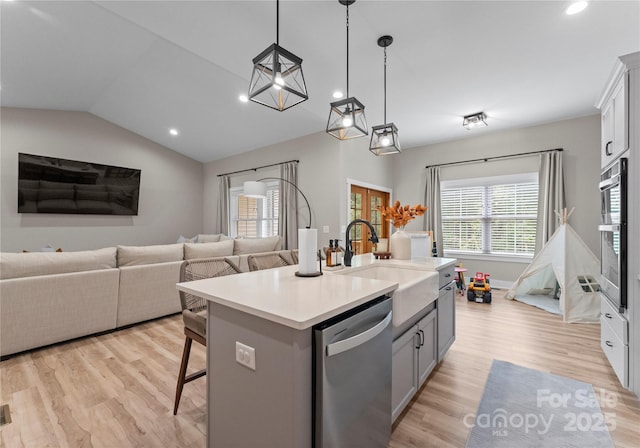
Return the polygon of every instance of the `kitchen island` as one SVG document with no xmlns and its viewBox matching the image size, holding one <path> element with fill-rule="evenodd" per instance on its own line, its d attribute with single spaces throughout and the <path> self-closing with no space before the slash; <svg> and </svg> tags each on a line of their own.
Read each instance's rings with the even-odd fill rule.
<svg viewBox="0 0 640 448">
<path fill-rule="evenodd" d="M 397 282 L 327 272 L 322 277 L 302 278 L 294 276 L 297 266 L 286 267 L 178 284 L 179 289 L 203 297 L 209 301 L 207 329 L 207 403 L 208 409 L 207 438 L 209 447 L 311 447 L 313 429 L 312 326 L 387 294 L 392 294 L 399 286 Z M 452 259 L 436 259 L 413 263 L 394 260 L 374 261 L 368 256 L 354 258 L 354 266 L 343 271 L 370 264 L 409 265 L 429 271 L 454 263 Z M 428 294 L 432 301 L 437 297 L 437 290 Z M 243 360 L 238 362 L 239 351 Z"/>
</svg>

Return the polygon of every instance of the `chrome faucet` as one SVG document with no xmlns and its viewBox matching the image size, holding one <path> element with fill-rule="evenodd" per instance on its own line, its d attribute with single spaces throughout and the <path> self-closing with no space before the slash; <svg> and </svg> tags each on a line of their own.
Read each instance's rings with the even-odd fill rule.
<svg viewBox="0 0 640 448">
<path fill-rule="evenodd" d="M 371 232 L 371 236 L 369 239 L 373 244 L 378 243 L 378 238 L 374 228 L 371 223 L 365 220 L 359 219 L 355 219 L 349 223 L 346 229 L 345 245 L 344 266 L 351 266 L 351 262 L 353 255 L 353 253 L 351 249 L 350 230 L 353 225 L 359 223 L 364 224 L 368 226 Z"/>
</svg>

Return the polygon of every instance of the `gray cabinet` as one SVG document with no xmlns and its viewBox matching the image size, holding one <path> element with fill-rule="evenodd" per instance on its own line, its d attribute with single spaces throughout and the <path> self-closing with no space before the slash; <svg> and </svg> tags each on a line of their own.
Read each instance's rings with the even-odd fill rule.
<svg viewBox="0 0 640 448">
<path fill-rule="evenodd" d="M 417 391 L 424 383 L 435 366 L 437 361 L 437 309 L 434 309 L 393 342 L 392 354 L 392 422 L 398 417 Z"/>
<path fill-rule="evenodd" d="M 439 363 L 442 360 L 449 349 L 455 340 L 455 327 L 456 323 L 455 308 L 455 283 L 452 282 L 440 289 L 437 304 L 438 313 L 437 340 L 438 355 L 437 357 Z"/>
<path fill-rule="evenodd" d="M 625 387 L 629 387 L 628 376 L 628 358 L 629 354 L 628 337 L 628 323 L 624 316 L 618 313 L 617 309 L 612 305 L 606 297 L 602 294 L 601 299 L 601 347 L 608 359 L 621 384 Z"/>
</svg>

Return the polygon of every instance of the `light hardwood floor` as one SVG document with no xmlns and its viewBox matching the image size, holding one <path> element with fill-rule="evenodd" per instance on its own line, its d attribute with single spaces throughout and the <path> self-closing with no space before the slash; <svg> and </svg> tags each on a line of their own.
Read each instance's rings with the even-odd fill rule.
<svg viewBox="0 0 640 448">
<path fill-rule="evenodd" d="M 178 416 L 172 415 L 174 393 L 183 342 L 181 317 L 173 316 L 109 334 L 68 343 L 18 356 L 0 363 L 0 405 L 9 403 L 12 423 L 0 426 L 0 444 L 4 447 L 205 447 L 205 378 L 185 385 Z M 495 291 L 492 305 L 469 303 L 461 296 L 457 296 L 457 339 L 444 361 L 431 375 L 426 384 L 394 426 L 390 447 L 464 447 L 469 430 L 464 424 L 464 417 L 477 409 L 492 360 L 499 359 L 569 377 L 592 384 L 597 393 L 603 390 L 616 399 L 616 405 L 602 410 L 615 413 L 616 429 L 611 432 L 617 447 L 637 448 L 640 444 L 640 403 L 634 395 L 620 387 L 599 346 L 599 325 L 563 324 L 560 318 L 526 305 L 502 299 L 503 292 Z M 204 368 L 205 350 L 198 344 L 193 344 L 191 369 Z"/>
</svg>

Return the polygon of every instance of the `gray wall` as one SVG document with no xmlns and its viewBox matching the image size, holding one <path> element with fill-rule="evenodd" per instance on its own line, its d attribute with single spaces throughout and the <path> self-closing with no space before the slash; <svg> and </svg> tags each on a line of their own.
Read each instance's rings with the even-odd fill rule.
<svg viewBox="0 0 640 448">
<path fill-rule="evenodd" d="M 124 244 L 135 245 L 174 243 L 180 234 L 192 236 L 202 231 L 203 213 L 203 165 L 199 163 L 85 112 L 75 112 L 6 108 L 1 109 L 1 207 L 1 250 L 12 252 L 24 250 L 37 251 L 47 244 L 67 250 L 80 250 Z M 138 216 L 65 215 L 59 214 L 17 214 L 17 181 L 19 152 L 142 169 Z"/>
<path fill-rule="evenodd" d="M 203 165 L 87 113 L 3 108 L 1 116 L 2 133 L 1 138 L 1 247 L 2 251 L 38 250 L 47 244 L 67 250 L 79 250 L 119 244 L 143 245 L 175 242 L 180 233 L 186 236 L 217 231 L 218 174 L 294 159 L 299 159 L 299 186 L 309 199 L 313 214 L 313 227 L 318 229 L 319 245 L 325 245 L 329 238 L 345 238 L 341 227 L 347 224 L 347 179 L 393 190 L 392 197 L 411 204 L 424 203 L 425 165 L 554 148 L 564 147 L 566 195 L 569 207 L 577 207 L 569 222 L 596 255 L 599 251 L 599 196 L 598 192 L 600 120 L 597 115 L 502 132 L 486 132 L 470 138 L 405 150 L 399 155 L 375 157 L 368 150 L 369 138 L 341 142 L 322 132 L 213 162 Z M 17 152 L 24 152 L 142 169 L 142 178 L 139 215 L 134 217 L 75 215 L 34 215 L 17 213 Z M 450 178 L 463 177 L 468 170 L 471 177 L 538 169 L 536 157 L 446 169 L 442 173 Z M 461 260 L 471 273 L 477 270 L 491 273 L 496 280 L 514 281 L 528 264 Z M 232 176 L 232 186 L 240 186 L 243 181 L 279 175 L 278 167 Z M 422 218 L 407 225 L 407 230 L 421 230 Z M 302 204 L 299 218 L 306 221 L 306 210 Z M 329 233 L 323 233 L 323 226 L 329 226 Z"/>
<path fill-rule="evenodd" d="M 312 227 L 318 229 L 318 245 L 327 245 L 330 238 L 345 239 L 340 227 L 347 224 L 347 179 L 375 185 L 384 188 L 392 188 L 392 178 L 391 159 L 383 157 L 376 157 L 368 151 L 369 140 L 365 138 L 342 142 L 328 135 L 324 131 L 315 134 L 209 163 L 205 165 L 205 211 L 204 224 L 205 232 L 217 232 L 218 174 L 236 171 L 296 159 L 300 161 L 298 168 L 298 186 L 308 199 L 312 210 Z M 279 168 L 275 167 L 231 176 L 231 186 L 241 186 L 245 180 L 254 180 L 270 176 L 279 176 Z M 306 222 L 306 208 L 299 209 L 299 218 L 301 223 Z M 323 226 L 329 226 L 329 233 L 323 233 Z M 299 205 L 304 205 L 303 201 L 299 199 Z"/>
<path fill-rule="evenodd" d="M 599 194 L 598 185 L 600 170 L 600 115 L 584 117 L 537 126 L 492 133 L 479 131 L 480 136 L 430 145 L 405 151 L 393 158 L 394 195 L 404 203 L 423 203 L 426 178 L 425 166 L 450 162 L 557 148 L 564 148 L 565 188 L 568 208 L 576 207 L 569 222 L 595 255 L 599 255 Z M 451 179 L 463 177 L 478 177 L 538 170 L 538 160 L 535 156 L 524 159 L 518 158 L 506 161 L 469 164 L 452 168 L 442 168 L 442 175 Z M 528 263 L 494 262 L 462 259 L 463 264 L 472 273 L 476 271 L 488 272 L 497 280 L 514 281 L 522 272 Z M 422 220 L 416 220 L 407 226 L 407 230 L 420 230 L 423 224 Z"/>
</svg>

